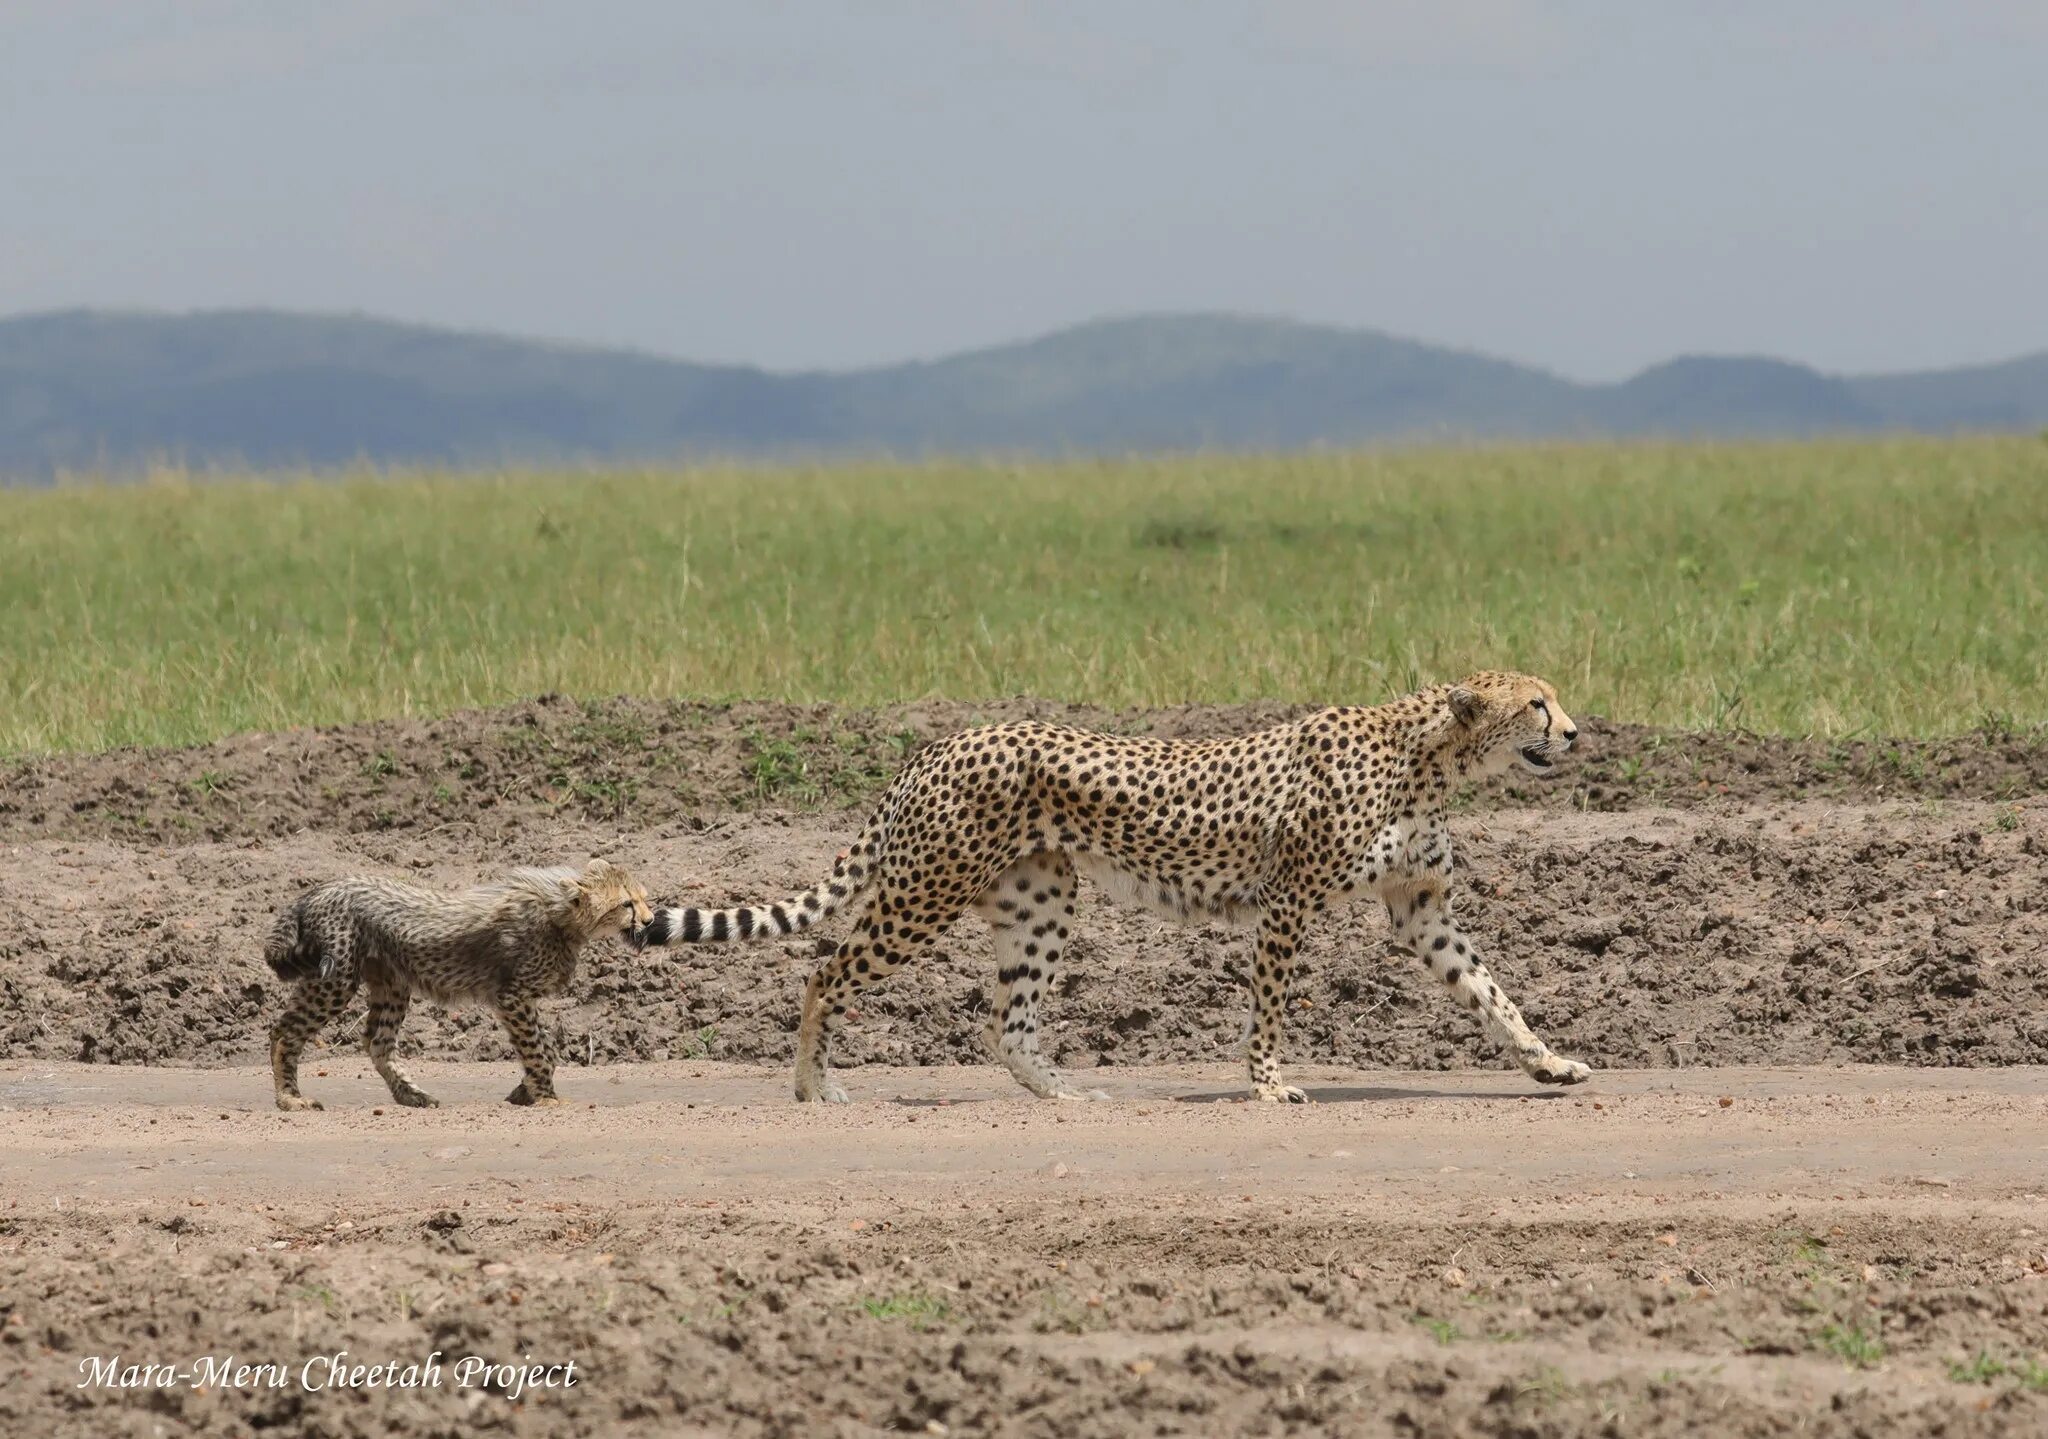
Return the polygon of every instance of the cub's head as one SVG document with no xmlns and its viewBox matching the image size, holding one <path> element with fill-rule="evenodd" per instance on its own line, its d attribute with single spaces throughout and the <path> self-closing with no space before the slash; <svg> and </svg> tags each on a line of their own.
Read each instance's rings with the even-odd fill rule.
<svg viewBox="0 0 2048 1439">
<path fill-rule="evenodd" d="M 630 937 L 652 920 L 653 914 L 645 889 L 624 869 L 603 859 L 594 859 L 575 880 L 574 911 L 580 926 L 587 935 L 595 937 L 616 932 Z"/>
<path fill-rule="evenodd" d="M 1548 775 L 1554 771 L 1556 760 L 1572 747 L 1578 735 L 1576 724 L 1560 705 L 1555 688 L 1543 679 L 1518 673 L 1487 671 L 1469 676 L 1448 687 L 1445 700 L 1450 713 L 1452 742 L 1472 758 L 1471 771 L 1480 774 L 1502 773 L 1518 766 L 1531 774 Z"/>
</svg>

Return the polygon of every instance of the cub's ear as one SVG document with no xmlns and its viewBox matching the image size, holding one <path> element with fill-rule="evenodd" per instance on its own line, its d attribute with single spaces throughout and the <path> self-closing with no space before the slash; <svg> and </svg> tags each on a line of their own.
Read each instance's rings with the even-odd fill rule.
<svg viewBox="0 0 2048 1439">
<path fill-rule="evenodd" d="M 1453 686 L 1447 695 L 1449 710 L 1459 723 L 1468 727 L 1477 723 L 1483 712 L 1484 704 L 1480 697 L 1472 690 L 1463 686 Z"/>
</svg>

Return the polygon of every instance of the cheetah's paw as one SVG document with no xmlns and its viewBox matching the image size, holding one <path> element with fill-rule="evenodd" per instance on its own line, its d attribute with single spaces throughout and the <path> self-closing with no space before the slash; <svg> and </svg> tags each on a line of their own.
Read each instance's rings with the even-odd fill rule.
<svg viewBox="0 0 2048 1439">
<path fill-rule="evenodd" d="M 1312 1101 L 1306 1091 L 1296 1086 L 1273 1083 L 1255 1085 L 1253 1089 L 1253 1097 L 1261 1102 L 1272 1103 L 1304 1104 Z"/>
<path fill-rule="evenodd" d="M 1550 1054 L 1543 1059 L 1528 1065 L 1526 1071 L 1530 1077 L 1543 1084 L 1566 1086 L 1586 1082 L 1591 1072 L 1589 1066 L 1581 1062 Z"/>
<path fill-rule="evenodd" d="M 310 1110 L 323 1110 L 324 1106 L 320 1101 L 309 1099 L 299 1095 L 281 1095 L 276 1097 L 276 1105 L 279 1110 L 288 1112 Z"/>
</svg>

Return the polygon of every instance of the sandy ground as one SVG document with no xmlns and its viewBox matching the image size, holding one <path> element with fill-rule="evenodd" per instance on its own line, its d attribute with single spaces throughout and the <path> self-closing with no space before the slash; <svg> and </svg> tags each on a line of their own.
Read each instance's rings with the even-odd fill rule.
<svg viewBox="0 0 2048 1439">
<path fill-rule="evenodd" d="M 1072 959 L 1048 1008 L 1047 1045 L 1110 1102 L 1034 1104 L 981 1059 L 992 960 L 978 920 L 865 1000 L 835 1052 L 855 1104 L 820 1111 L 787 1102 L 787 1062 L 811 941 L 641 956 L 600 944 L 550 1015 L 563 1045 L 562 1109 L 511 1109 L 509 1052 L 486 1016 L 415 1006 L 399 1052 L 447 1108 L 401 1111 L 367 1072 L 354 1015 L 305 1066 L 321 1114 L 272 1110 L 261 1037 L 282 996 L 258 954 L 271 915 L 306 883 L 351 872 L 465 885 L 511 866 L 605 855 L 635 867 L 659 897 L 714 902 L 776 898 L 818 877 L 875 787 L 918 739 L 977 718 L 1033 712 L 1167 735 L 1239 730 L 1279 712 L 1198 708 L 1107 716 L 1029 702 L 874 712 L 543 702 L 441 721 L 239 738 L 197 750 L 18 762 L 0 775 L 0 1435 L 816 1433 L 1579 1435 L 2042 1435 L 2048 1425 L 2048 746 L 2002 734 L 1913 746 L 1666 735 L 1595 722 L 1568 778 L 1470 795 L 1456 816 L 1463 920 L 1544 1037 L 1602 1070 L 1589 1088 L 1556 1095 L 1510 1074 L 1362 905 L 1311 930 L 1285 1050 L 1318 1105 L 1278 1110 L 1239 1103 L 1244 937 L 1172 927 L 1084 893 Z"/>
<path fill-rule="evenodd" d="M 278 1115 L 258 1069 L 174 1070 L 15 1062 L 0 1067 L 0 1427 L 11 1433 L 295 1433 L 910 1432 L 1094 1433 L 1678 1434 L 1712 1417 L 1713 1434 L 2039 1434 L 2048 1423 L 2048 1394 L 2007 1373 L 1976 1383 L 1950 1374 L 1984 1355 L 2005 1368 L 2048 1360 L 2048 1072 L 1860 1068 L 1609 1071 L 1583 1093 L 1535 1092 L 1516 1076 L 1301 1068 L 1318 1104 L 1281 1110 L 1239 1102 L 1234 1066 L 1122 1070 L 1105 1104 L 1034 1103 L 990 1067 L 862 1068 L 848 1108 L 791 1105 L 783 1071 L 703 1062 L 622 1065 L 571 1077 L 559 1111 L 513 1110 L 492 1067 L 427 1061 L 415 1067 L 446 1108 L 400 1111 L 353 1057 L 311 1081 L 331 1106 L 322 1114 Z M 443 1360 L 439 1383 L 408 1389 L 334 1387 L 330 1355 L 365 1365 Z M 458 1382 L 467 1354 L 578 1377 L 519 1397 Z M 185 1369 L 163 1389 L 77 1388 L 94 1357 Z M 282 1367 L 285 1385 L 204 1383 L 194 1366 L 227 1356 Z"/>
</svg>

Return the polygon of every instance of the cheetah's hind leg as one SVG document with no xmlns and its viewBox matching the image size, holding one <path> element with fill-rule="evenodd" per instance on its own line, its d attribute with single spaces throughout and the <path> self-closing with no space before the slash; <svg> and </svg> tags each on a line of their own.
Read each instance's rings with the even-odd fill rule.
<svg viewBox="0 0 2048 1439">
<path fill-rule="evenodd" d="M 396 1038 L 409 1007 L 411 993 L 406 989 L 391 989 L 372 987 L 364 1035 L 367 1053 L 379 1075 L 385 1080 L 394 1100 L 405 1107 L 438 1107 L 438 1101 L 414 1085 L 396 1066 L 392 1057 Z"/>
<path fill-rule="evenodd" d="M 959 913 L 951 894 L 914 894 L 883 881 L 832 956 L 821 963 L 806 984 L 797 1040 L 793 1089 L 798 1102 L 846 1103 L 847 1092 L 831 1078 L 828 1041 L 839 1031 L 857 994 L 923 954 Z"/>
<path fill-rule="evenodd" d="M 341 1012 L 354 992 L 355 982 L 353 977 L 310 980 L 300 982 L 285 1012 L 271 1029 L 271 1053 L 276 1104 L 281 1111 L 322 1110 L 320 1102 L 303 1097 L 298 1084 L 298 1064 L 304 1045 Z"/>
<path fill-rule="evenodd" d="M 985 1035 L 989 1048 L 1020 1084 L 1037 1097 L 1064 1100 L 1107 1100 L 1104 1091 L 1079 1089 L 1040 1052 L 1038 1035 L 1040 1000 L 1055 984 L 1057 964 L 1071 930 L 1076 883 L 1075 867 L 1063 852 L 1037 854 L 1013 864 L 976 903 L 974 909 L 990 924 L 997 963 L 996 1001 Z"/>
</svg>

